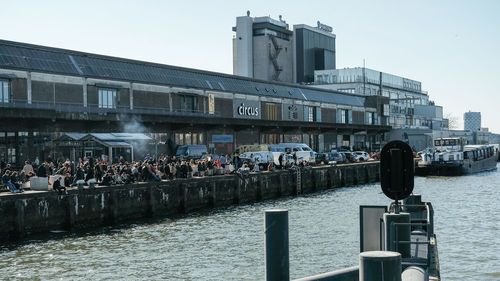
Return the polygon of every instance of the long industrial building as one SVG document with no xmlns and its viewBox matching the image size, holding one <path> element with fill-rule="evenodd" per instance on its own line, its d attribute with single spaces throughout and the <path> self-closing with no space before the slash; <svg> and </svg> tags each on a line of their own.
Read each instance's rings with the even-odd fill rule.
<svg viewBox="0 0 500 281">
<path fill-rule="evenodd" d="M 305 142 L 318 152 L 344 147 L 371 150 L 378 149 L 384 140 L 384 134 L 389 131 L 388 118 L 382 108 L 390 102 L 387 97 L 354 95 L 293 84 L 272 82 L 231 75 L 48 47 L 0 40 L 0 161 L 19 165 L 26 159 L 59 159 L 69 157 L 57 150 L 57 139 L 68 132 L 87 133 L 146 133 L 156 140 L 158 152 L 172 154 L 178 145 L 193 144 L 204 144 L 214 153 L 232 153 L 237 146 L 247 144 L 291 142 Z"/>
</svg>

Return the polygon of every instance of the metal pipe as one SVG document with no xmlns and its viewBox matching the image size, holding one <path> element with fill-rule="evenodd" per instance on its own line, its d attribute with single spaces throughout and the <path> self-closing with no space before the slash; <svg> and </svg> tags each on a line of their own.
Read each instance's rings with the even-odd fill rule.
<svg viewBox="0 0 500 281">
<path fill-rule="evenodd" d="M 266 210 L 264 215 L 265 225 L 265 249 L 266 281 L 275 281 L 290 280 L 289 273 L 289 246 L 288 223 L 288 210 L 279 209 L 277 210 Z"/>
<path fill-rule="evenodd" d="M 296 281 L 359 281 L 359 266 L 353 266 L 355 267 L 351 267 L 343 269 L 312 276 L 311 276 L 293 280 Z"/>
</svg>

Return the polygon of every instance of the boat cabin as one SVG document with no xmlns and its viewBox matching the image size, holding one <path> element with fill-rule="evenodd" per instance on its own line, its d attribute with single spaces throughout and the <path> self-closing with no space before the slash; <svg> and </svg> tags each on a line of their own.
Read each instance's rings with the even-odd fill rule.
<svg viewBox="0 0 500 281">
<path fill-rule="evenodd" d="M 464 147 L 464 159 L 472 159 L 475 161 L 485 159 L 491 157 L 496 154 L 494 147 L 490 145 L 468 145 Z"/>
<path fill-rule="evenodd" d="M 457 150 L 461 150 L 462 146 L 462 145 L 466 144 L 466 140 L 462 140 L 461 138 L 439 138 L 434 140 L 434 146 L 436 150 L 444 151 L 448 150 L 449 151 Z"/>
</svg>

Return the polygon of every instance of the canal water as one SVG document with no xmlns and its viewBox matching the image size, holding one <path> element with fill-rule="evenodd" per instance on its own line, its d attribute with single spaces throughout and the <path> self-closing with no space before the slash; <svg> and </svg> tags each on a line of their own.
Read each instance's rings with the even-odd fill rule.
<svg viewBox="0 0 500 281">
<path fill-rule="evenodd" d="M 379 204 L 386 205 L 391 202 L 381 193 L 379 185 L 366 185 L 350 188 L 342 188 L 295 198 L 287 198 L 248 205 L 231 207 L 169 219 L 165 219 L 100 229 L 87 233 L 54 233 L 0 249 L 0 280 L 264 280 L 264 248 L 263 213 L 265 209 L 284 208 L 289 210 L 290 250 L 290 272 L 292 279 L 358 265 L 359 243 L 359 226 L 358 217 L 360 204 Z M 500 219 L 499 196 L 500 170 L 462 177 L 435 178 L 415 178 L 415 193 L 422 194 L 423 201 L 431 201 L 435 210 L 435 220 L 442 280 L 500 280 Z"/>
</svg>

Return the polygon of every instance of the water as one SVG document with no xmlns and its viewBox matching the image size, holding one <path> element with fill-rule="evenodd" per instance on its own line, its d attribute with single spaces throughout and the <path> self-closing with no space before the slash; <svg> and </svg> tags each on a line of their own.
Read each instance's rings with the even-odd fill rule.
<svg viewBox="0 0 500 281">
<path fill-rule="evenodd" d="M 289 208 L 290 250 L 290 272 L 292 279 L 357 265 L 359 248 L 359 227 L 358 216 L 360 204 L 389 204 L 389 200 L 382 194 L 377 184 L 350 188 L 343 188 L 296 198 L 288 198 L 243 206 L 236 206 L 181 217 L 99 229 L 89 233 L 56 233 L 0 249 L 0 280 L 264 280 L 264 251 L 263 210 L 273 208 Z M 437 178 L 415 178 L 416 192 L 422 194 L 423 200 L 432 202 L 435 210 L 435 218 L 442 280 L 500 280 L 500 263 L 499 194 L 500 170 L 463 177 Z"/>
</svg>

